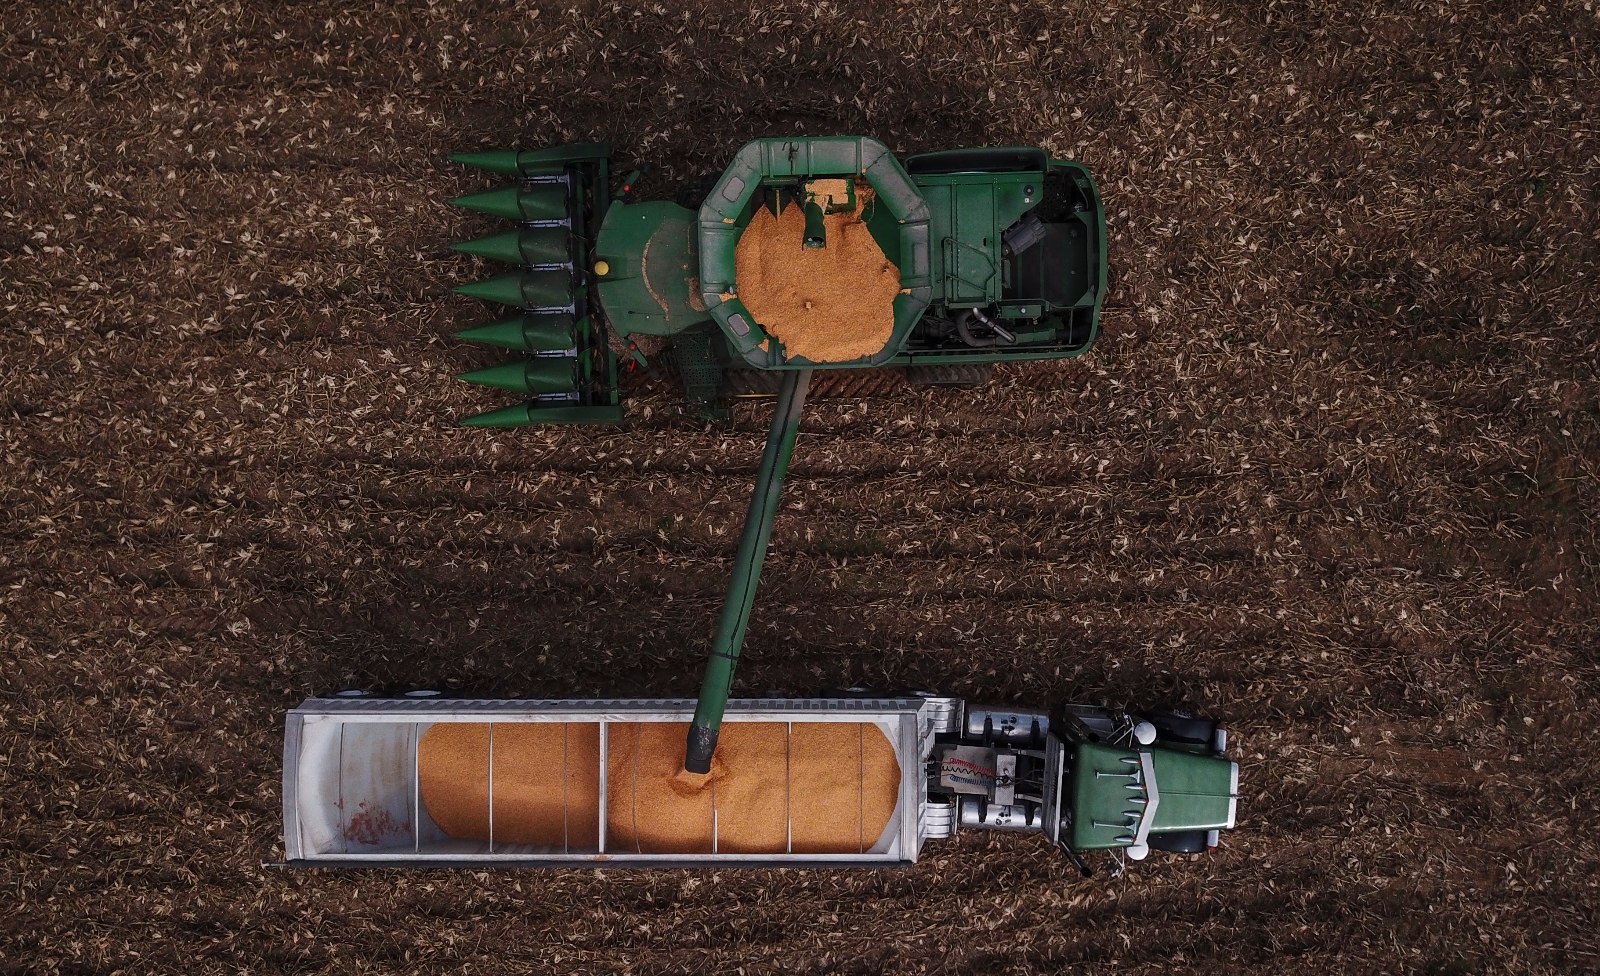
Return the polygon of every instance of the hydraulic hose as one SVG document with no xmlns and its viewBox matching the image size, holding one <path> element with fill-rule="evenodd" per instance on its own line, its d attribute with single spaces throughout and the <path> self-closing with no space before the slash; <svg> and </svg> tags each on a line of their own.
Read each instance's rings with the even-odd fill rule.
<svg viewBox="0 0 1600 976">
<path fill-rule="evenodd" d="M 952 319 L 958 334 L 965 344 L 974 348 L 989 348 L 1016 343 L 1016 336 L 999 325 L 977 308 L 960 310 Z M 980 338 L 973 334 L 968 322 L 975 318 L 981 324 L 990 329 L 993 335 Z"/>
</svg>

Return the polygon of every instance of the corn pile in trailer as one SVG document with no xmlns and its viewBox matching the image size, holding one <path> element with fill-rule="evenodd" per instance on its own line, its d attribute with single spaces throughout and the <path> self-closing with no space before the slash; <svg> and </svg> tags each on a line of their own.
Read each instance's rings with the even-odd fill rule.
<svg viewBox="0 0 1600 976">
<path fill-rule="evenodd" d="M 720 743 L 711 774 L 695 775 L 682 770 L 685 723 L 641 723 L 616 727 L 610 734 L 602 778 L 599 723 L 449 723 L 432 726 L 420 739 L 417 763 L 423 809 L 447 837 L 573 851 L 598 850 L 598 791 L 603 777 L 608 785 L 606 825 L 609 849 L 655 854 L 776 853 L 832 854 L 863 853 L 879 846 L 895 805 L 901 773 L 892 748 L 879 726 L 843 723 L 734 723 Z"/>
<path fill-rule="evenodd" d="M 959 711 L 945 700 L 765 700 L 738 704 L 708 775 L 684 772 L 684 742 L 692 701 L 484 701 L 343 696 L 308 700 L 288 714 L 284 756 L 284 828 L 289 862 L 299 865 L 451 865 L 609 863 L 689 866 L 718 863 L 873 865 L 913 863 L 930 828 L 924 786 L 935 733 L 959 720 Z"/>
</svg>

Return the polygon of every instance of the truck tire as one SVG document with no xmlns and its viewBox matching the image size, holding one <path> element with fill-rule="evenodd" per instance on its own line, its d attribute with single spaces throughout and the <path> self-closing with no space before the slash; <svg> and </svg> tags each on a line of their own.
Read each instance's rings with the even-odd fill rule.
<svg viewBox="0 0 1600 976">
<path fill-rule="evenodd" d="M 993 369 L 993 363 L 958 363 L 956 364 L 918 365 L 907 366 L 905 374 L 907 382 L 914 388 L 940 387 L 944 388 L 967 389 L 982 387 L 991 380 Z"/>
<path fill-rule="evenodd" d="M 1148 838 L 1148 844 L 1153 849 L 1176 853 L 1203 853 L 1208 850 L 1207 832 L 1197 830 L 1158 834 L 1151 834 Z"/>
</svg>

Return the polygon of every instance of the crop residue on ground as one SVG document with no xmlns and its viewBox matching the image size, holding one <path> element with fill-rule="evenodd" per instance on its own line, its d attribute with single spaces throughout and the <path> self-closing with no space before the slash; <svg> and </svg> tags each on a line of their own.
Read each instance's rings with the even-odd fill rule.
<svg viewBox="0 0 1600 976">
<path fill-rule="evenodd" d="M 674 5 L 7 5 L 0 17 L 0 877 L 5 883 L 0 965 L 58 972 L 706 972 L 1553 973 L 1595 969 L 1600 804 L 1595 803 L 1600 392 L 1595 249 L 1600 30 L 1583 4 L 1040 3 Z M 294 873 L 261 867 L 280 857 L 282 714 L 308 694 L 357 685 L 511 696 L 692 696 L 697 689 L 771 407 L 741 402 L 727 427 L 685 418 L 665 393 L 634 400 L 622 428 L 460 431 L 453 420 L 498 404 L 452 376 L 505 358 L 449 336 L 502 313 L 448 291 L 491 271 L 447 246 L 506 228 L 445 204 L 488 183 L 449 152 L 610 138 L 622 164 L 657 162 L 640 196 L 668 198 L 758 135 L 873 134 L 900 154 L 977 145 L 1037 145 L 1087 164 L 1106 199 L 1111 271 L 1102 339 L 1086 359 L 1001 368 L 988 388 L 808 402 L 735 692 L 874 685 L 1041 706 L 1063 699 L 1187 706 L 1226 718 L 1242 768 L 1240 826 L 1211 858 L 1163 857 L 1086 880 L 1037 838 L 966 833 L 906 871 Z"/>
</svg>

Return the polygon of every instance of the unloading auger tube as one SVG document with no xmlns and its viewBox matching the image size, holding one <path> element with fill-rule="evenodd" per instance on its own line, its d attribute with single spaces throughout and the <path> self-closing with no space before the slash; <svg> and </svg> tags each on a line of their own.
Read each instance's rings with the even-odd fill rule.
<svg viewBox="0 0 1600 976">
<path fill-rule="evenodd" d="M 734 564 L 731 581 L 705 670 L 695 714 L 688 732 L 684 769 L 695 774 L 709 773 L 740 652 L 796 437 L 811 370 L 789 371 L 784 376 Z"/>
<path fill-rule="evenodd" d="M 513 361 L 463 373 L 463 381 L 515 392 L 521 402 L 461 420 L 476 427 L 623 422 L 620 369 L 675 368 L 690 408 L 709 418 L 725 418 L 733 391 L 750 389 L 749 376 L 778 371 L 786 376 L 708 666 L 685 760 L 690 770 L 707 769 L 746 627 L 809 375 L 814 370 L 902 368 L 906 379 L 925 385 L 969 385 L 995 362 L 1068 358 L 1086 353 L 1096 336 L 1106 288 L 1106 217 L 1094 181 L 1083 166 L 1028 147 L 959 149 L 898 159 L 880 142 L 867 136 L 760 138 L 741 147 L 717 179 L 692 181 L 671 201 L 633 199 L 648 164 L 630 171 L 612 193 L 610 145 L 587 143 L 531 151 L 501 150 L 457 155 L 454 160 L 514 180 L 497 188 L 455 199 L 454 205 L 514 221 L 515 229 L 454 246 L 457 250 L 516 267 L 514 271 L 455 289 L 458 293 L 511 307 L 515 315 L 457 333 L 461 339 L 518 353 Z M 845 361 L 812 360 L 789 349 L 744 302 L 738 287 L 738 241 L 760 210 L 803 206 L 806 229 L 795 248 L 827 248 L 823 216 L 851 210 L 862 190 L 859 219 L 901 280 L 892 304 L 892 325 L 882 346 Z"/>
</svg>

